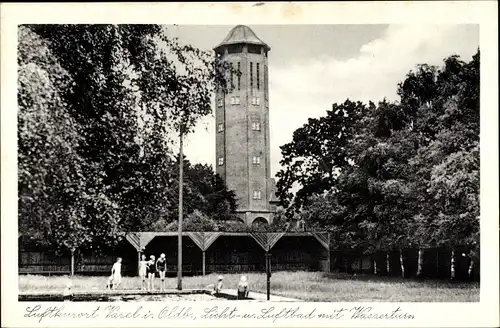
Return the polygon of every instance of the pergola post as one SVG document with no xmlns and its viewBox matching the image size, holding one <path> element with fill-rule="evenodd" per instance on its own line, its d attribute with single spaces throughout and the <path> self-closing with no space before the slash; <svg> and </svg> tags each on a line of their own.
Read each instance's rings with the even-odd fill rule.
<svg viewBox="0 0 500 328">
<path fill-rule="evenodd" d="M 267 290 L 267 300 L 270 300 L 270 288 L 271 270 L 271 255 L 269 251 L 266 251 L 265 255 L 266 259 L 265 264 L 266 264 Z"/>
<path fill-rule="evenodd" d="M 179 158 L 179 192 L 178 215 L 178 244 L 177 277 L 177 289 L 182 291 L 182 234 L 183 226 L 182 228 L 183 222 L 183 159 L 184 161 L 183 154 L 183 135 L 181 131 L 180 135 Z"/>
<path fill-rule="evenodd" d="M 75 249 L 73 248 L 71 249 L 71 253 L 70 274 L 72 278 L 74 276 L 75 268 L 75 257 L 74 259 Z"/>
<path fill-rule="evenodd" d="M 206 260 L 205 253 L 206 253 L 203 249 L 202 254 L 202 275 L 205 276 L 206 272 Z"/>
<path fill-rule="evenodd" d="M 138 250 L 137 252 L 138 256 L 138 260 L 137 271 L 138 277 L 140 274 L 140 267 L 141 257 L 142 253 L 141 250 Z"/>
</svg>

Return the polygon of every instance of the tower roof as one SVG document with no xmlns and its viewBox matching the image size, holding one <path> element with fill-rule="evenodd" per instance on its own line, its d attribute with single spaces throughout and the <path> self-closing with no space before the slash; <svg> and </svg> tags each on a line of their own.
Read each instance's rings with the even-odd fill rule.
<svg viewBox="0 0 500 328">
<path fill-rule="evenodd" d="M 227 45 L 236 44 L 250 44 L 261 45 L 265 47 L 268 52 L 271 48 L 264 42 L 256 36 L 256 35 L 248 26 L 242 25 L 237 25 L 231 30 L 223 41 L 213 49 L 216 51 L 222 47 Z"/>
</svg>

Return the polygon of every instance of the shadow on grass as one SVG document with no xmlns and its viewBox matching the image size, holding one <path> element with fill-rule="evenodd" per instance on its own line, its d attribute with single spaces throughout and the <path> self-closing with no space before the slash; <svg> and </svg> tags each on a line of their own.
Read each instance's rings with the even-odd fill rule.
<svg viewBox="0 0 500 328">
<path fill-rule="evenodd" d="M 479 288 L 480 282 L 458 281 L 454 281 L 442 279 L 410 277 L 406 278 L 391 276 L 377 276 L 369 274 L 358 273 L 354 274 L 336 272 L 332 273 L 323 272 L 321 277 L 327 280 L 344 281 L 357 281 L 379 283 L 398 284 L 404 284 L 410 287 L 417 287 L 433 285 L 437 285 L 444 288 L 461 288 L 468 289 L 476 287 Z"/>
</svg>

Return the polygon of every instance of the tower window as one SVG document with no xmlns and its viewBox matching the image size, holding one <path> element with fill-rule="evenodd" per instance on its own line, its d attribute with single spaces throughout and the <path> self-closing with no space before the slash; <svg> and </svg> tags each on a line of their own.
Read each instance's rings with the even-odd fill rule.
<svg viewBox="0 0 500 328">
<path fill-rule="evenodd" d="M 268 74 L 267 65 L 265 65 L 264 68 L 264 90 L 268 85 Z M 268 98 L 268 93 L 266 92 L 264 92 L 265 96 L 266 101 Z"/>
<path fill-rule="evenodd" d="M 259 191 L 253 191 L 253 199 L 261 199 L 261 192 Z"/>
<path fill-rule="evenodd" d="M 218 99 L 217 101 L 218 107 L 222 107 L 223 105 L 223 99 Z"/>
<path fill-rule="evenodd" d="M 261 130 L 260 124 L 259 122 L 255 122 L 253 123 L 252 124 L 252 130 L 259 131 Z"/>
<path fill-rule="evenodd" d="M 224 160 L 223 157 L 219 157 L 218 160 L 218 165 L 220 166 L 224 164 Z"/>
<path fill-rule="evenodd" d="M 250 89 L 253 90 L 253 62 L 250 62 Z"/>
<path fill-rule="evenodd" d="M 243 46 L 241 45 L 230 45 L 228 48 L 228 53 L 242 53 L 243 51 Z"/>
<path fill-rule="evenodd" d="M 230 89 L 231 91 L 234 90 L 234 79 L 233 81 L 234 75 L 234 66 L 232 62 L 231 64 L 230 81 Z"/>
<path fill-rule="evenodd" d="M 256 81 L 257 86 L 257 90 L 260 90 L 260 65 L 258 62 L 256 65 L 256 73 L 257 77 L 256 75 L 257 83 Z"/>
<path fill-rule="evenodd" d="M 251 98 L 251 101 L 252 105 L 259 105 L 260 103 L 259 97 L 255 97 L 255 96 Z"/>
<path fill-rule="evenodd" d="M 260 156 L 253 156 L 252 162 L 254 165 L 258 165 L 260 164 L 260 160 L 261 160 Z"/>
<path fill-rule="evenodd" d="M 241 75 L 240 62 L 238 62 L 237 67 L 238 71 L 237 72 L 238 76 L 237 74 L 237 85 L 239 91 L 240 89 L 240 79 Z"/>
<path fill-rule="evenodd" d="M 257 54 L 261 54 L 261 47 L 257 45 L 248 45 L 248 53 Z"/>
<path fill-rule="evenodd" d="M 240 103 L 240 97 L 238 96 L 235 96 L 231 97 L 231 104 L 234 105 L 239 105 Z"/>
<path fill-rule="evenodd" d="M 217 132 L 222 132 L 224 129 L 223 123 L 219 123 L 217 127 Z"/>
</svg>

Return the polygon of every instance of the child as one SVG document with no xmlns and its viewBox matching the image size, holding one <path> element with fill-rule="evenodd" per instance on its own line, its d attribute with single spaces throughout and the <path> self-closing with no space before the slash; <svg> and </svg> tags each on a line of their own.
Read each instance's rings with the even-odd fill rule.
<svg viewBox="0 0 500 328">
<path fill-rule="evenodd" d="M 70 282 L 68 282 L 64 291 L 63 292 L 63 299 L 64 301 L 68 301 L 71 300 L 72 294 L 71 290 L 72 286 L 72 283 Z"/>
<path fill-rule="evenodd" d="M 165 286 L 165 282 L 166 264 L 166 258 L 164 253 L 162 253 L 158 259 L 156 263 L 156 269 L 159 273 L 160 279 L 161 279 L 161 283 L 160 290 L 163 291 L 164 291 Z"/>
<path fill-rule="evenodd" d="M 218 295 L 221 291 L 223 287 L 223 278 L 220 274 L 218 277 L 218 281 L 215 285 L 212 294 Z"/>
<path fill-rule="evenodd" d="M 140 263 L 139 264 L 139 275 L 142 281 L 142 290 L 146 290 L 147 283 L 146 280 L 148 272 L 148 262 L 146 259 L 146 255 L 142 254 Z"/>
<path fill-rule="evenodd" d="M 110 277 L 109 275 L 106 286 L 106 290 L 112 290 L 113 288 L 113 275 L 111 275 Z"/>
<path fill-rule="evenodd" d="M 245 299 L 248 297 L 249 291 L 247 279 L 247 277 L 243 275 L 242 277 L 241 275 L 240 281 L 238 284 L 237 295 L 237 299 Z"/>
<path fill-rule="evenodd" d="M 122 258 L 118 257 L 116 262 L 114 264 L 111 271 L 111 275 L 109 279 L 108 284 L 110 283 L 110 289 L 116 289 L 121 283 L 121 266 Z"/>
<path fill-rule="evenodd" d="M 156 274 L 155 257 L 156 256 L 152 255 L 150 256 L 150 260 L 148 264 L 149 271 L 148 274 L 149 281 L 150 291 L 153 291 L 154 289 L 154 279 Z"/>
</svg>

